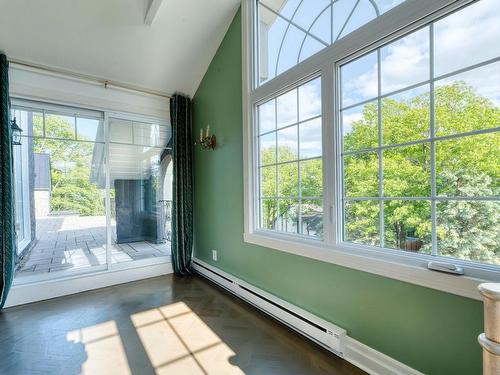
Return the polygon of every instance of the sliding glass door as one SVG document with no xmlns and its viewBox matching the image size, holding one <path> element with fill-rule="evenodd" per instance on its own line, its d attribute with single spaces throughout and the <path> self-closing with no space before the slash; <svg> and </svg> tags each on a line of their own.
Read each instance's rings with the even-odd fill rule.
<svg viewBox="0 0 500 375">
<path fill-rule="evenodd" d="M 135 121 L 114 117 L 109 119 L 109 160 L 110 182 L 111 212 L 111 261 L 115 263 L 170 256 L 170 210 L 172 197 L 171 192 L 171 151 L 166 145 L 170 138 L 170 132 L 168 128 L 158 124 Z"/>
<path fill-rule="evenodd" d="M 170 255 L 170 234 L 169 230 L 171 190 L 171 155 L 167 146 L 171 133 L 167 122 L 140 121 L 135 117 L 115 115 L 111 117 L 102 112 L 24 101 L 13 106 L 13 115 L 23 130 L 22 146 L 14 146 L 14 160 L 17 240 L 20 255 L 16 267 L 16 279 L 28 282 L 83 272 L 106 271 L 109 267 L 127 265 L 165 261 Z"/>
</svg>

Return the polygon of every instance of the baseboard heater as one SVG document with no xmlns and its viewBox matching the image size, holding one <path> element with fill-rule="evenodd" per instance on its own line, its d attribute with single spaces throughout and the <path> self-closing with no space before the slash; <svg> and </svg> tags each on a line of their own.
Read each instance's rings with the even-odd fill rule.
<svg viewBox="0 0 500 375">
<path fill-rule="evenodd" d="M 285 301 L 280 299 L 241 281 L 236 281 L 232 276 L 214 268 L 207 264 L 199 260 L 193 260 L 193 267 L 197 273 L 201 275 L 227 290 L 238 297 L 242 299 L 311 340 L 340 357 L 344 358 L 346 334 L 345 330 L 326 321 Z"/>
</svg>

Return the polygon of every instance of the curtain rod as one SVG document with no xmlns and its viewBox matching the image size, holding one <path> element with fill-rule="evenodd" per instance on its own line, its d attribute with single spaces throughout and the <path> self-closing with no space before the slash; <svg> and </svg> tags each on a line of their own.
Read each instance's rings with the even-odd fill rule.
<svg viewBox="0 0 500 375">
<path fill-rule="evenodd" d="M 100 84 L 105 88 L 112 87 L 119 88 L 127 90 L 139 92 L 147 94 L 166 98 L 170 99 L 172 96 L 166 93 L 128 84 L 105 79 L 90 75 L 75 72 L 67 70 L 43 65 L 29 62 L 13 58 L 8 58 L 8 61 L 13 64 L 47 71 L 48 72 L 64 75 L 84 80 L 96 82 Z"/>
</svg>

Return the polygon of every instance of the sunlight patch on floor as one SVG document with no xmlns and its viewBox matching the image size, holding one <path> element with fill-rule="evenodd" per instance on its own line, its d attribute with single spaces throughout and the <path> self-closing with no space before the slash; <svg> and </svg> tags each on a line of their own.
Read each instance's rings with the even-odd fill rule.
<svg viewBox="0 0 500 375">
<path fill-rule="evenodd" d="M 180 302 L 131 315 L 131 319 L 136 329 L 145 350 L 157 374 L 231 374 L 239 375 L 244 374 L 240 368 L 231 364 L 228 360 L 235 354 L 203 321 L 200 317 L 196 314 L 183 302 Z"/>
<path fill-rule="evenodd" d="M 66 337 L 68 341 L 84 344 L 87 358 L 82 365 L 82 374 L 122 374 L 126 375 L 131 373 L 124 347 L 115 322 L 109 321 L 104 323 L 68 332 Z"/>
</svg>

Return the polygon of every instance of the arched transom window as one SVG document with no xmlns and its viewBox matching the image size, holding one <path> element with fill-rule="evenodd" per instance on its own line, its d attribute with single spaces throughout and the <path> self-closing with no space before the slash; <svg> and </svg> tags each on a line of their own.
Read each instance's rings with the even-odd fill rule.
<svg viewBox="0 0 500 375">
<path fill-rule="evenodd" d="M 271 79 L 359 28 L 404 1 L 405 0 L 258 0 L 259 34 L 258 38 L 259 48 L 259 84 Z"/>
</svg>

